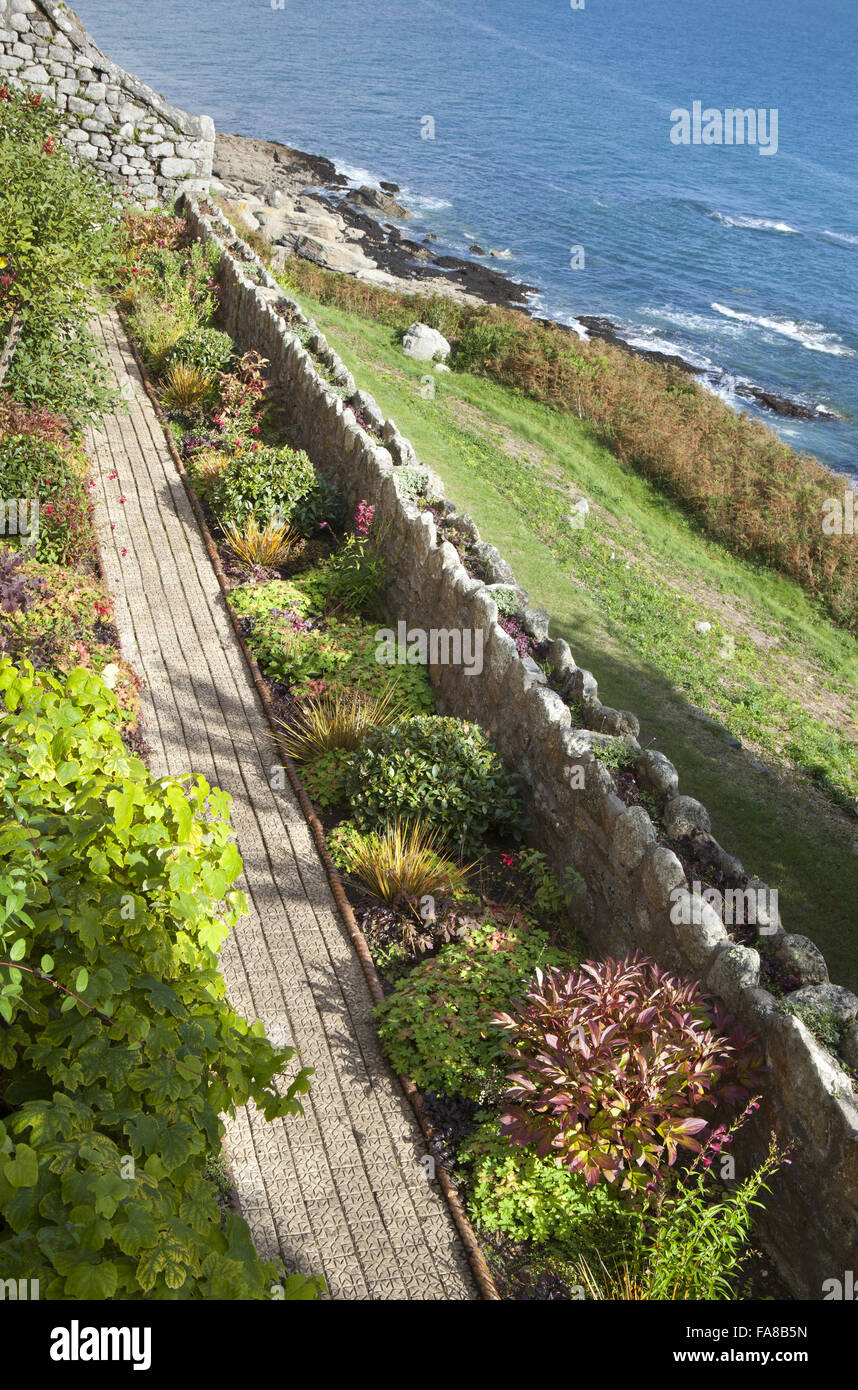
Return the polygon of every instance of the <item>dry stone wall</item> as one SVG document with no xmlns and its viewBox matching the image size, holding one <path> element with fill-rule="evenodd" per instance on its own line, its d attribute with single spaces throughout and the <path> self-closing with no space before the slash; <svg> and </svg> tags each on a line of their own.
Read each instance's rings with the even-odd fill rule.
<svg viewBox="0 0 858 1390">
<path fill-rule="evenodd" d="M 27 88 L 49 97 L 68 118 L 67 140 L 81 158 L 88 159 L 110 179 L 144 201 L 170 195 L 177 191 L 202 191 L 210 181 L 215 137 L 214 124 L 208 116 L 192 116 L 174 107 L 160 95 L 113 63 L 98 49 L 71 9 L 55 0 L 0 0 L 0 84 Z"/>
<path fill-rule="evenodd" d="M 731 941 L 720 915 L 694 892 L 680 861 L 665 839 L 695 847 L 720 868 L 726 882 L 744 882 L 741 865 L 714 841 L 704 806 L 680 792 L 676 770 L 663 754 L 639 749 L 636 717 L 601 704 L 594 675 L 578 667 L 566 642 L 551 641 L 548 648 L 560 696 L 534 660 L 520 658 L 513 641 L 499 625 L 494 592 L 515 583 L 510 568 L 490 545 L 478 546 L 495 588 L 469 576 L 452 544 L 442 539 L 433 516 L 412 499 L 416 453 L 370 397 L 357 389 L 345 366 L 219 212 L 187 200 L 185 210 L 196 233 L 222 246 L 220 270 L 224 326 L 245 349 L 257 349 L 269 360 L 272 385 L 287 413 L 296 446 L 305 448 L 321 471 L 339 484 L 353 506 L 365 497 L 390 524 L 390 552 L 395 560 L 391 599 L 397 613 L 410 627 L 479 630 L 485 659 L 481 674 L 468 674 L 464 664 L 429 666 L 442 711 L 475 720 L 493 735 L 508 765 L 522 773 L 530 790 L 533 837 L 559 870 L 572 864 L 585 883 L 575 918 L 597 955 L 621 955 L 639 948 L 670 969 L 701 980 L 762 1042 L 768 1066 L 764 1100 L 738 1149 L 739 1172 L 762 1157 L 772 1131 L 792 1147 L 791 1164 L 779 1173 L 766 1216 L 764 1240 L 782 1276 L 800 1299 L 821 1299 L 824 1282 L 858 1267 L 858 1107 L 843 1060 L 822 1047 L 799 1019 L 783 1012 L 776 997 L 760 984 L 761 952 Z M 767 918 L 763 908 L 758 924 L 770 952 L 802 982 L 801 996 L 838 1005 L 846 1018 L 858 1016 L 858 998 L 830 984 L 822 955 L 805 938 L 785 932 L 775 908 Z M 658 829 L 643 805 L 626 805 L 598 753 L 621 739 L 636 750 L 636 781 L 664 807 Z M 536 640 L 548 638 L 548 613 L 527 607 L 523 593 L 524 625 Z M 427 494 L 451 513 L 436 475 L 424 468 Z M 674 925 L 678 900 L 689 908 L 689 925 Z M 459 517 L 458 526 L 480 540 L 472 520 Z M 771 902 L 763 885 L 752 879 L 759 903 Z M 355 408 L 369 428 L 357 425 Z"/>
</svg>

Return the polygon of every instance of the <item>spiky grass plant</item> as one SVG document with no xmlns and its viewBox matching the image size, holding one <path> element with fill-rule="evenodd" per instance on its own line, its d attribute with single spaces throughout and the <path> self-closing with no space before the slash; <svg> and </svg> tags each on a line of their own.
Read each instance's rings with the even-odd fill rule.
<svg viewBox="0 0 858 1390">
<path fill-rule="evenodd" d="M 195 325 L 196 319 L 188 312 L 178 313 L 172 305 L 163 303 L 151 290 L 147 289 L 136 295 L 130 317 L 132 331 L 140 343 L 144 357 L 150 369 L 157 375 L 162 369 L 168 354 L 186 332 Z"/>
<path fill-rule="evenodd" d="M 213 376 L 197 366 L 177 359 L 169 367 L 164 376 L 162 395 L 165 403 L 169 406 L 183 412 L 190 412 L 194 410 L 211 395 L 214 384 Z"/>
<path fill-rule="evenodd" d="M 417 822 L 403 822 L 398 820 L 379 831 L 356 835 L 341 846 L 341 857 L 345 868 L 362 882 L 372 894 L 389 904 L 402 898 L 421 899 L 426 895 L 437 897 L 462 894 L 467 891 L 469 874 L 474 865 L 463 866 L 442 852 L 438 831 Z"/>
<path fill-rule="evenodd" d="M 195 482 L 204 488 L 212 483 L 220 474 L 230 461 L 230 455 L 222 450 L 211 448 L 205 448 L 193 453 L 187 461 L 187 467 Z"/>
<path fill-rule="evenodd" d="M 299 535 L 287 525 L 280 526 L 270 523 L 261 528 L 252 516 L 242 527 L 233 521 L 223 528 L 225 539 L 230 550 L 239 561 L 248 567 L 259 566 L 270 568 L 288 561 L 300 539 Z"/>
<path fill-rule="evenodd" d="M 390 682 L 381 694 L 372 694 L 354 687 L 336 687 L 302 702 L 290 724 L 278 719 L 278 742 L 287 756 L 297 762 L 306 762 L 334 749 L 354 749 L 372 730 L 390 725 L 404 713 L 404 704 L 399 694 L 397 682 Z"/>
</svg>

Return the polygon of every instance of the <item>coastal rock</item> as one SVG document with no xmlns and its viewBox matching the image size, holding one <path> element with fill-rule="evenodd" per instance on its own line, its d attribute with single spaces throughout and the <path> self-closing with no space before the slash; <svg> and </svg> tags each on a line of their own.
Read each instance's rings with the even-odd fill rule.
<svg viewBox="0 0 858 1390">
<path fill-rule="evenodd" d="M 403 339 L 402 352 L 416 361 L 431 361 L 436 358 L 446 359 L 451 351 L 451 346 L 441 333 L 425 324 L 417 322 L 408 327 Z"/>
<path fill-rule="evenodd" d="M 736 394 L 746 399 L 752 399 L 765 408 L 775 413 L 789 418 L 802 419 L 811 419 L 820 418 L 826 413 L 802 403 L 752 385 L 743 384 L 736 387 Z"/>
<path fill-rule="evenodd" d="M 350 191 L 346 196 L 348 201 L 373 211 L 382 212 L 387 216 L 399 219 L 406 219 L 411 217 L 411 213 L 390 193 L 364 185 L 358 189 Z"/>
<path fill-rule="evenodd" d="M 353 273 L 359 270 L 372 270 L 372 263 L 360 250 L 339 242 L 326 241 L 312 235 L 299 235 L 294 239 L 293 250 L 299 255 L 326 269 Z"/>
<path fill-rule="evenodd" d="M 218 132 L 216 137 L 212 173 L 226 185 L 240 189 L 255 188 L 277 188 L 298 193 L 306 186 L 345 186 L 347 181 L 337 170 L 330 160 L 308 154 L 277 142 Z"/>
</svg>

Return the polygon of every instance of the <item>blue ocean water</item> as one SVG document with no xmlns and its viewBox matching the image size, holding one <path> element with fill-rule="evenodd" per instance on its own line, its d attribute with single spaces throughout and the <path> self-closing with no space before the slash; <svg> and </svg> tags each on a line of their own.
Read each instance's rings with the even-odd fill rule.
<svg viewBox="0 0 858 1390">
<path fill-rule="evenodd" d="M 821 405 L 844 419 L 801 422 L 763 415 L 790 444 L 858 477 L 858 128 L 855 116 L 858 10 L 855 0 L 705 0 L 582 0 L 486 0 L 286 0 L 281 10 L 267 0 L 145 0 L 76 0 L 77 12 L 109 56 L 188 110 L 208 113 L 222 130 L 275 139 L 333 159 L 344 172 L 362 181 L 393 179 L 416 214 L 410 234 L 433 230 L 446 247 L 466 255 L 470 243 L 511 251 L 501 268 L 540 289 L 535 308 L 569 323 L 585 313 L 609 316 L 632 338 L 707 366 L 712 388 L 737 407 L 736 387 L 748 382 Z M 671 113 L 697 101 L 705 108 L 777 110 L 777 152 L 761 155 L 760 144 L 673 144 Z"/>
</svg>

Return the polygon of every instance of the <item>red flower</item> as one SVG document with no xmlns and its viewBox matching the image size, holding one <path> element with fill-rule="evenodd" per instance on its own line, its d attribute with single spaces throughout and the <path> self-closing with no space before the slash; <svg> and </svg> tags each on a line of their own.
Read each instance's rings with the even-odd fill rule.
<svg viewBox="0 0 858 1390">
<path fill-rule="evenodd" d="M 50 137 L 42 142 L 42 148 L 45 153 L 52 154 L 55 148 L 55 141 Z"/>
<path fill-rule="evenodd" d="M 34 108 L 41 106 L 42 98 L 41 94 L 35 93 L 30 93 L 29 98 L 29 105 Z"/>
<path fill-rule="evenodd" d="M 505 867 L 510 868 L 514 865 L 514 855 L 510 853 L 501 853 L 501 861 Z"/>
<path fill-rule="evenodd" d="M 3 86 L 0 89 L 0 101 L 11 102 L 12 98 L 7 87 Z"/>
</svg>

